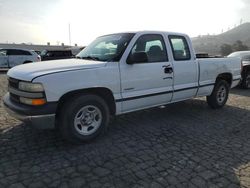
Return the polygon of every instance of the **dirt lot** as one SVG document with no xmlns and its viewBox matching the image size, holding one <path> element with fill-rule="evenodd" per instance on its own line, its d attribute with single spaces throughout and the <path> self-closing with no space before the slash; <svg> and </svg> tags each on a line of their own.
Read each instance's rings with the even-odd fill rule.
<svg viewBox="0 0 250 188">
<path fill-rule="evenodd" d="M 8 116 L 2 107 L 2 101 L 0 108 L 0 187 L 104 187 L 181 187 L 250 187 L 250 90 L 233 89 L 226 107 L 220 110 L 211 110 L 206 104 L 203 98 L 170 105 L 162 109 L 156 108 L 116 117 L 111 124 L 107 133 L 92 142 L 76 146 L 65 143 L 56 131 L 38 131 Z M 5 74 L 0 74 L 0 99 L 6 91 L 6 78 Z"/>
</svg>

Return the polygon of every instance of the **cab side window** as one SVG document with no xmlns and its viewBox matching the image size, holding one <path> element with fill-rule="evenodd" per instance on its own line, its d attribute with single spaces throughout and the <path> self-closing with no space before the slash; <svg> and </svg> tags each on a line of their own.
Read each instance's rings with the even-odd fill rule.
<svg viewBox="0 0 250 188">
<path fill-rule="evenodd" d="M 145 34 L 138 38 L 130 53 L 129 58 L 139 53 L 141 53 L 145 54 L 145 58 L 146 57 L 144 61 L 139 63 L 145 63 L 160 62 L 164 62 L 168 61 L 168 59 L 165 44 L 162 36 L 158 34 Z"/>
<path fill-rule="evenodd" d="M 188 46 L 188 44 L 185 38 L 186 37 L 180 36 L 171 35 L 170 34 L 169 39 L 171 45 L 173 56 L 175 61 L 180 61 L 189 60 L 191 59 L 190 50 Z"/>
</svg>

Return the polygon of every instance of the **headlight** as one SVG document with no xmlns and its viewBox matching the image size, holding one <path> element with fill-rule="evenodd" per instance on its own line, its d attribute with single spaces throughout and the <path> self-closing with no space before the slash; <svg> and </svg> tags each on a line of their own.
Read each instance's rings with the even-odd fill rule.
<svg viewBox="0 0 250 188">
<path fill-rule="evenodd" d="M 19 82 L 19 89 L 23 91 L 34 92 L 43 92 L 44 90 L 43 85 L 39 83 L 35 83 L 23 82 Z"/>
</svg>

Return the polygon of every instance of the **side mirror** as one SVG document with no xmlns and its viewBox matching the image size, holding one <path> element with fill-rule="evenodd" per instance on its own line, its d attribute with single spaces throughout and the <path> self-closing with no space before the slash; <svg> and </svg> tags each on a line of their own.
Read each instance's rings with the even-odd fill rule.
<svg viewBox="0 0 250 188">
<path fill-rule="evenodd" d="M 127 64 L 142 63 L 148 62 L 148 57 L 146 52 L 136 52 L 134 53 L 129 55 L 128 59 L 127 60 Z"/>
</svg>

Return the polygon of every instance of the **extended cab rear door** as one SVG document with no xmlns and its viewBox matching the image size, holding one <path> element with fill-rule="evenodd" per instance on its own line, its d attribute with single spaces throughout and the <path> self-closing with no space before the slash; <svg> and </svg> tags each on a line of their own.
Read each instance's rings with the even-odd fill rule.
<svg viewBox="0 0 250 188">
<path fill-rule="evenodd" d="M 171 100 L 173 92 L 173 78 L 172 65 L 168 58 L 167 51 L 165 43 L 165 39 L 163 35 L 159 34 L 143 34 L 139 35 L 137 34 L 132 40 L 125 53 L 125 57 L 120 64 L 121 81 L 122 107 L 123 112 L 131 111 L 167 103 Z M 144 57 L 144 59 L 139 59 L 140 61 L 129 64 L 128 63 L 131 58 L 138 55 Z"/>
<path fill-rule="evenodd" d="M 194 55 L 190 40 L 186 37 L 181 35 L 169 35 L 168 37 L 172 52 L 172 56 L 171 58 L 173 63 L 174 79 L 174 92 L 172 101 L 177 101 L 194 97 L 196 95 L 198 88 L 198 75 L 199 77 L 198 68 L 198 64 Z"/>
</svg>

